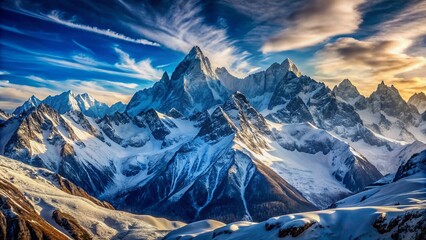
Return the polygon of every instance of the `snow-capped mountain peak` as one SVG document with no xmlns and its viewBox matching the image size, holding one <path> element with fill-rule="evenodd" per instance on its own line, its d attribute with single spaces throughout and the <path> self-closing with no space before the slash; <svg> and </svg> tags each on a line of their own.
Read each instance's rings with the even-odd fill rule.
<svg viewBox="0 0 426 240">
<path fill-rule="evenodd" d="M 203 54 L 200 48 L 195 46 L 188 54 L 178 65 L 170 77 L 165 73 L 160 81 L 156 82 L 153 87 L 142 90 L 138 92 L 133 96 L 128 105 L 127 110 L 130 116 L 135 116 L 141 112 L 152 108 L 161 112 L 168 112 L 173 108 L 182 113 L 183 115 L 188 116 L 196 112 L 201 112 L 219 104 L 222 104 L 229 95 L 228 90 L 221 84 L 216 75 L 212 70 L 209 59 Z"/>
<path fill-rule="evenodd" d="M 44 98 L 43 103 L 50 106 L 61 114 L 63 114 L 67 112 L 75 110 L 79 110 L 79 106 L 75 98 L 77 96 L 70 90 L 54 96 L 48 96 L 45 100 Z"/>
<path fill-rule="evenodd" d="M 426 112 L 426 94 L 423 92 L 419 92 L 421 93 L 416 93 L 414 94 L 409 98 L 408 103 L 414 106 L 418 109 L 419 113 L 423 113 Z"/>
<path fill-rule="evenodd" d="M 86 115 L 92 117 L 101 117 L 105 115 L 109 110 L 109 107 L 104 103 L 102 103 L 98 101 L 88 94 L 87 93 L 83 93 L 76 96 L 75 97 L 75 101 L 76 99 L 78 105 L 81 112 Z"/>
<path fill-rule="evenodd" d="M 28 100 L 24 102 L 25 103 L 14 110 L 13 115 L 19 115 L 25 112 L 34 107 L 34 108 L 38 106 L 41 102 L 36 96 L 32 95 Z"/>
<path fill-rule="evenodd" d="M 285 68 L 286 70 L 291 71 L 298 77 L 300 77 L 302 75 L 300 71 L 293 61 L 291 59 L 287 58 L 281 63 L 281 66 Z"/>
<path fill-rule="evenodd" d="M 344 79 L 344 80 L 333 88 L 333 90 L 334 94 L 342 100 L 353 105 L 358 102 L 361 101 L 365 100 L 365 97 L 360 94 L 358 90 L 352 83 L 349 79 Z"/>
<path fill-rule="evenodd" d="M 182 79 L 184 74 L 186 81 L 190 82 L 198 80 L 215 79 L 217 78 L 215 74 L 211 68 L 211 64 L 208 58 L 206 57 L 198 46 L 194 46 L 184 59 L 176 68 L 171 77 L 172 82 L 174 80 Z"/>
</svg>

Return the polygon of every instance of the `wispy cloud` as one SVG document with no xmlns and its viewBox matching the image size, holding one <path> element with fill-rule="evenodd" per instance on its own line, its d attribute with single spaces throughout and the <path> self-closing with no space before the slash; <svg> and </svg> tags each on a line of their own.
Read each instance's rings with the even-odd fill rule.
<svg viewBox="0 0 426 240">
<path fill-rule="evenodd" d="M 95 54 L 92 50 L 85 46 L 79 43 L 75 40 L 74 39 L 72 40 L 74 44 L 75 44 L 82 49 L 89 53 L 93 55 L 95 55 Z"/>
<path fill-rule="evenodd" d="M 202 13 L 204 5 L 198 1 L 191 0 L 187 1 L 172 1 L 165 12 L 160 13 L 156 11 L 149 5 L 143 2 L 137 6 L 128 4 L 124 1 L 120 0 L 120 2 L 136 20 L 132 23 L 125 23 L 137 32 L 144 36 L 157 42 L 168 48 L 185 53 L 187 53 L 193 46 L 198 45 L 212 61 L 215 67 L 224 66 L 230 69 L 231 72 L 239 76 L 244 75 L 253 68 L 248 61 L 250 54 L 240 50 L 235 46 L 235 42 L 228 37 L 227 28 L 209 24 L 206 21 Z"/>
<path fill-rule="evenodd" d="M 59 56 L 52 54 L 29 49 L 12 43 L 0 41 L 0 44 L 19 51 L 25 53 L 24 57 L 19 54 L 11 55 L 6 58 L 23 63 L 27 62 L 32 63 L 40 63 L 47 64 L 52 66 L 78 70 L 83 71 L 100 73 L 139 80 L 158 81 L 161 77 L 163 71 L 153 67 L 150 59 L 145 59 L 139 62 L 137 62 L 126 53 L 116 47 L 113 47 L 117 54 L 117 62 L 113 64 L 97 60 L 93 57 L 83 53 L 79 53 L 69 56 Z"/>
<path fill-rule="evenodd" d="M 417 71 L 426 67 L 426 56 L 419 54 L 426 49 L 422 44 L 417 44 L 419 39 L 423 39 L 426 35 L 426 2 L 420 1 L 407 7 L 394 16 L 390 20 L 383 23 L 378 26 L 377 33 L 363 40 L 359 40 L 352 38 L 341 38 L 332 43 L 327 44 L 324 48 L 318 51 L 312 62 L 316 69 L 317 78 L 326 81 L 338 79 L 349 78 L 356 82 L 363 93 L 367 94 L 376 88 L 378 82 L 384 80 L 393 84 L 408 87 L 408 82 L 412 83 L 411 88 L 425 89 L 422 83 L 426 78 L 426 73 L 423 69 L 423 73 Z M 401 92 L 406 99 L 413 91 L 402 88 Z M 407 74 L 412 71 L 416 71 L 416 75 Z M 417 48 L 416 51 L 410 51 L 413 47 Z"/>
<path fill-rule="evenodd" d="M 7 80 L 0 80 L 0 105 L 3 110 L 12 110 L 23 103 L 25 101 L 32 95 L 36 95 L 41 98 L 44 98 L 51 94 L 55 94 L 56 92 L 48 88 L 44 87 L 37 87 L 26 85 L 16 84 L 12 83 Z"/>
<path fill-rule="evenodd" d="M 95 33 L 113 38 L 119 39 L 125 41 L 131 42 L 139 44 L 155 46 L 160 46 L 159 44 L 145 39 L 138 39 L 132 38 L 116 32 L 109 29 L 102 29 L 98 28 L 98 27 L 85 25 L 73 22 L 72 20 L 67 20 L 62 18 L 62 14 L 58 11 L 52 11 L 51 13 L 46 15 L 48 19 L 49 19 L 54 22 L 73 28 Z"/>
<path fill-rule="evenodd" d="M 154 46 L 161 46 L 157 43 L 143 38 L 136 39 L 114 31 L 110 29 L 102 29 L 95 26 L 91 26 L 79 23 L 75 21 L 75 16 L 71 19 L 66 19 L 62 16 L 64 15 L 61 11 L 57 10 L 50 11 L 49 13 L 45 13 L 40 11 L 32 10 L 27 9 L 21 6 L 21 1 L 14 1 L 11 5 L 5 8 L 12 11 L 32 17 L 47 21 L 54 22 L 68 27 L 82 30 L 121 40 L 134 43 L 139 44 Z"/>
<path fill-rule="evenodd" d="M 229 3 L 242 13 L 247 15 L 256 21 L 255 28 L 247 34 L 248 41 L 262 41 L 263 44 L 261 48 L 262 52 L 266 53 L 297 49 L 312 46 L 322 42 L 333 36 L 355 32 L 361 22 L 361 14 L 358 8 L 365 0 L 354 0 L 350 1 L 342 0 L 323 0 L 301 1 L 276 0 L 270 1 L 256 1 L 228 0 L 225 2 Z"/>
<path fill-rule="evenodd" d="M 153 81 L 157 81 L 161 78 L 163 71 L 160 70 L 155 68 L 151 65 L 151 60 L 149 59 L 145 59 L 141 61 L 138 62 L 134 59 L 130 57 L 130 55 L 117 47 L 113 47 L 116 52 L 120 57 L 120 62 L 115 64 L 116 67 L 125 71 L 130 71 L 135 72 L 139 74 L 141 78 Z"/>
</svg>

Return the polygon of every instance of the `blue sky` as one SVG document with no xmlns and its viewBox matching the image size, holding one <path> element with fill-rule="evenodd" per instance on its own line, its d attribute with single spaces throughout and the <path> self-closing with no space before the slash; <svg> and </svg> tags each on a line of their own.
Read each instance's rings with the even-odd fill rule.
<svg viewBox="0 0 426 240">
<path fill-rule="evenodd" d="M 361 92 L 368 95 L 381 80 L 398 87 L 406 99 L 415 92 L 426 91 L 426 1 L 380 0 L 308 0 L 302 1 L 274 0 L 245 1 L 241 0 L 202 1 L 139 1 L 123 0 L 101 1 L 41 1 L 21 0 L 17 1 L 1 1 L 0 21 L 0 108 L 11 110 L 33 94 L 42 99 L 49 95 L 59 93 L 70 89 L 78 93 L 87 92 L 96 98 L 109 104 L 119 101 L 127 102 L 135 91 L 151 86 L 159 79 L 164 71 L 171 73 L 192 46 L 199 45 L 216 68 L 224 66 L 232 73 L 240 77 L 265 69 L 274 62 L 280 62 L 289 56 L 304 73 L 326 83 L 331 87 L 345 78 L 351 79 Z"/>
</svg>

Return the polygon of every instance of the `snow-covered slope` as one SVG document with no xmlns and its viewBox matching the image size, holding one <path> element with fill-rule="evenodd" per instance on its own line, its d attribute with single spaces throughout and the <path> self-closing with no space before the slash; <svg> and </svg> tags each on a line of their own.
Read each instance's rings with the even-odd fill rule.
<svg viewBox="0 0 426 240">
<path fill-rule="evenodd" d="M 237 222 L 226 225 L 208 220 L 189 224 L 168 234 L 164 239 L 194 239 L 198 240 L 217 239 L 281 239 L 285 238 L 298 239 L 423 239 L 426 233 L 426 151 L 414 156 L 401 166 L 399 172 L 403 173 L 400 178 L 396 177 L 388 183 L 387 177 L 373 185 L 366 190 L 337 202 L 332 209 L 320 211 L 293 214 L 271 218 L 261 223 L 243 222 Z"/>
<path fill-rule="evenodd" d="M 163 239 L 168 240 L 208 240 L 212 239 L 219 240 L 229 240 L 252 239 L 262 240 L 287 239 L 400 239 L 422 239 L 425 234 L 426 222 L 424 217 L 426 213 L 426 204 L 419 204 L 417 205 L 406 205 L 387 207 L 372 206 L 370 207 L 358 207 L 334 209 L 312 212 L 293 214 L 272 218 L 266 221 L 258 223 L 246 222 L 238 222 L 229 224 L 222 227 L 218 224 L 199 233 L 196 229 L 199 225 L 208 225 L 202 221 L 191 224 L 170 233 Z"/>
<path fill-rule="evenodd" d="M 221 107 L 217 108 L 207 119 L 203 121 L 196 137 L 190 141 L 181 146 L 164 167 L 157 172 L 147 183 L 135 189 L 116 196 L 112 202 L 118 202 L 117 207 L 132 211 L 165 214 L 177 219 L 189 220 L 209 218 L 219 219 L 227 222 L 242 219 L 264 219 L 276 212 L 292 212 L 304 209 L 316 209 L 299 192 L 278 175 L 256 159 L 251 157 L 250 153 L 259 152 L 266 147 L 263 134 L 269 130 L 263 117 L 252 108 L 242 94 L 236 94 Z M 140 206 L 148 206 L 144 209 Z"/>
<path fill-rule="evenodd" d="M 176 109 L 170 112 L 173 117 L 149 109 L 132 117 L 125 113 L 117 113 L 96 120 L 85 116 L 80 111 L 73 111 L 60 115 L 53 109 L 43 104 L 26 116 L 9 120 L 1 131 L 7 132 L 3 154 L 33 165 L 48 168 L 70 179 L 92 194 L 109 200 L 119 208 L 141 213 L 154 213 L 169 217 L 191 221 L 208 217 L 229 221 L 238 220 L 243 218 L 261 220 L 274 215 L 310 209 L 314 209 L 313 205 L 323 208 L 380 178 L 381 174 L 363 157 L 347 144 L 325 131 L 308 124 L 285 124 L 269 122 L 255 109 L 241 93 L 236 93 L 210 114 L 197 114 L 185 119 Z M 235 209 L 230 215 L 217 215 L 217 207 Z M 251 194 L 261 187 L 262 193 Z M 186 211 L 170 211 L 171 207 Z"/>
<path fill-rule="evenodd" d="M 35 229 L 42 227 L 41 232 L 49 230 L 55 234 L 52 239 L 67 239 L 74 232 L 86 233 L 94 239 L 157 239 L 172 229 L 185 225 L 180 222 L 172 222 L 165 219 L 152 217 L 145 215 L 136 215 L 99 206 L 93 202 L 86 198 L 70 194 L 61 189 L 57 181 L 57 175 L 49 171 L 43 169 L 31 167 L 17 161 L 0 156 L 0 182 L 5 182 L 9 184 L 7 188 L 0 184 L 0 197 L 1 201 L 12 201 L 12 209 L 0 208 L 0 218 L 4 215 L 8 218 L 8 214 L 15 214 L 30 222 L 22 222 L 15 226 L 20 226 L 23 234 L 28 234 Z M 57 221 L 51 216 L 58 210 L 61 215 L 63 221 L 75 223 L 72 227 L 66 225 L 62 225 L 61 221 Z M 25 216 L 22 209 L 29 208 L 26 211 L 29 216 Z M 13 227 L 8 225 L 8 230 L 13 231 Z M 14 224 L 13 221 L 8 221 L 7 224 Z M 31 221 L 36 222 L 36 226 L 33 226 Z M 80 239 L 88 239 L 83 237 L 81 234 Z M 14 188 L 16 192 L 11 192 Z M 27 227 L 27 233 L 25 227 Z"/>
</svg>

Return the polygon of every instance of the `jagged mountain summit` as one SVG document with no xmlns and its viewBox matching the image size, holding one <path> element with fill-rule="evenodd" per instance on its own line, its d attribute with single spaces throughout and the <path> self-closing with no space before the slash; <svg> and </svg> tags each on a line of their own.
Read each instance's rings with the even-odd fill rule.
<svg viewBox="0 0 426 240">
<path fill-rule="evenodd" d="M 38 98 L 33 95 L 28 99 L 28 100 L 23 103 L 24 104 L 20 106 L 14 110 L 13 115 L 19 115 L 27 111 L 32 108 L 36 107 L 42 102 Z"/>
<path fill-rule="evenodd" d="M 220 80 L 226 88 L 233 92 L 239 91 L 245 94 L 252 101 L 254 106 L 258 108 L 262 108 L 262 104 L 266 104 L 269 99 L 275 90 L 278 84 L 284 79 L 290 79 L 296 77 L 300 77 L 301 73 L 293 62 L 287 58 L 280 64 L 274 63 L 264 71 L 252 74 L 243 79 L 236 78 L 228 72 L 226 68 L 219 68 L 215 71 Z"/>
<path fill-rule="evenodd" d="M 337 86 L 333 90 L 338 98 L 353 105 L 366 126 L 371 130 L 376 133 L 392 139 L 409 142 L 417 141 L 426 141 L 426 126 L 425 121 L 419 113 L 415 106 L 406 102 L 400 95 L 398 91 L 393 85 L 389 87 L 383 82 L 380 83 L 375 91 L 367 98 L 361 95 L 352 84 L 349 80 L 345 80 Z M 421 99 L 421 93 L 416 98 Z M 419 99 L 418 103 L 422 102 Z"/>
<path fill-rule="evenodd" d="M 288 59 L 271 65 L 268 69 L 238 80 L 222 68 L 212 70 L 210 60 L 195 46 L 178 66 L 170 77 L 167 73 L 151 87 L 135 93 L 128 105 L 118 103 L 108 109 L 86 94 L 77 95 L 69 91 L 43 100 L 38 106 L 6 119 L 0 126 L 0 154 L 10 157 L 31 165 L 46 168 L 67 178 L 93 195 L 110 202 L 119 209 L 188 221 L 212 218 L 227 222 L 242 220 L 262 221 L 276 215 L 326 208 L 338 200 L 360 191 L 386 174 L 395 173 L 404 159 L 426 148 L 422 141 L 399 141 L 386 136 L 365 122 L 363 111 L 389 111 L 380 96 L 391 96 L 399 103 L 395 90 L 377 92 L 377 97 L 353 101 L 352 98 L 363 99 L 348 79 L 332 91 L 324 84 L 302 74 L 294 63 Z M 410 126 L 406 131 L 414 131 Z"/>
<path fill-rule="evenodd" d="M 205 57 L 200 48 L 195 46 L 177 67 L 170 78 L 166 72 L 159 82 L 155 83 L 153 87 L 139 91 L 133 96 L 128 105 L 126 110 L 129 115 L 134 116 L 140 112 L 145 111 L 151 108 L 161 112 L 167 112 L 174 108 L 186 116 L 188 116 L 194 113 L 204 111 L 218 104 L 222 104 L 229 94 L 228 90 L 223 86 L 216 75 L 211 68 L 209 58 Z"/>
<path fill-rule="evenodd" d="M 51 107 L 57 111 L 61 114 L 64 114 L 71 111 L 80 111 L 85 115 L 89 117 L 100 118 L 108 114 L 109 115 L 113 114 L 116 112 L 124 112 L 126 108 L 126 104 L 119 102 L 115 103 L 110 107 L 106 104 L 98 101 L 88 94 L 87 93 L 79 94 L 75 94 L 70 90 L 54 96 L 48 96 L 45 100 L 40 100 L 34 96 L 30 97 L 24 104 L 16 108 L 12 115 L 18 116 L 30 110 L 30 109 L 38 107 L 42 103 Z"/>
<path fill-rule="evenodd" d="M 13 116 L 13 115 L 6 112 L 0 109 L 0 124 L 4 122 Z"/>
<path fill-rule="evenodd" d="M 426 112 L 426 94 L 423 92 L 419 92 L 421 93 L 416 93 L 411 96 L 408 101 L 408 104 L 410 104 L 414 106 L 418 109 L 419 113 L 421 114 L 425 112 Z"/>
</svg>

